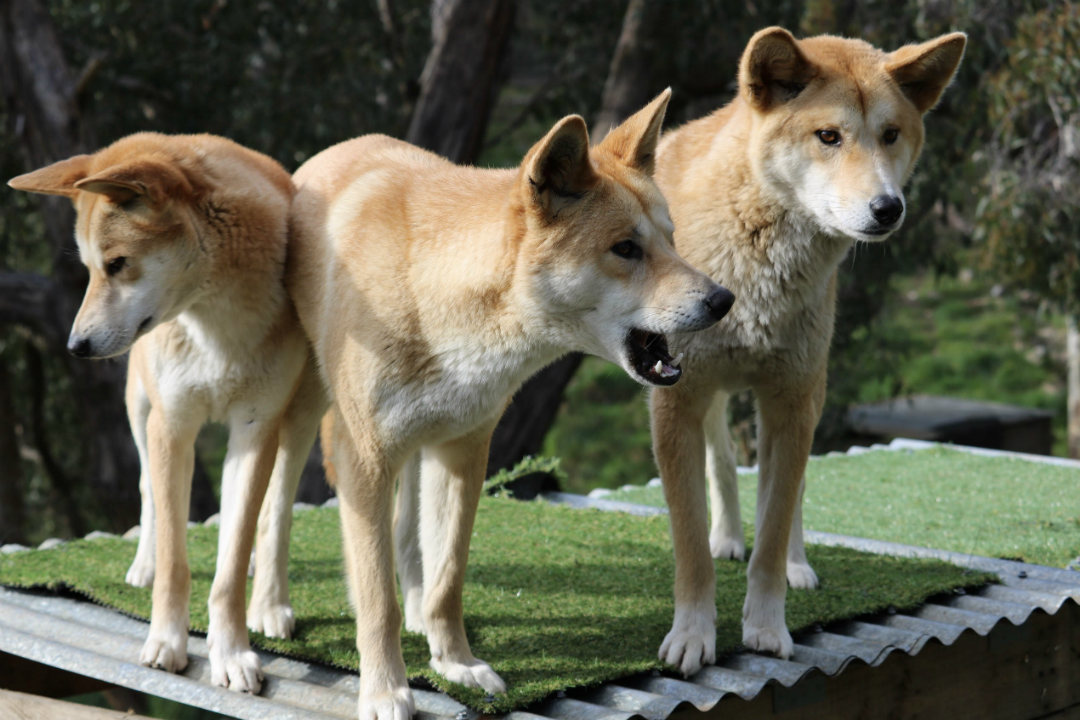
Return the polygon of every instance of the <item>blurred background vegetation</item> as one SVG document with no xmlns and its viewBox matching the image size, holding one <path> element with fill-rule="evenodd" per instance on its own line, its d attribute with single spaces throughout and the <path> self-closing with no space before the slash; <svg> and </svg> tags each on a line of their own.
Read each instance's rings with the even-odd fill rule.
<svg viewBox="0 0 1080 720">
<path fill-rule="evenodd" d="M 864 3 L 847 0 L 787 0 L 766 4 L 713 0 L 583 0 L 571 3 L 481 0 L 389 0 L 274 3 L 263 0 L 6 0 L 7 45 L 18 50 L 16 7 L 33 3 L 48 11 L 70 79 L 69 114 L 88 150 L 139 130 L 219 133 L 275 157 L 289 170 L 333 142 L 373 131 L 410 138 L 443 11 L 450 6 L 502 7 L 510 16 L 477 146 L 455 155 L 485 165 L 513 165 L 556 119 L 574 111 L 588 118 L 599 135 L 603 127 L 669 85 L 675 90 L 667 124 L 677 124 L 714 110 L 732 97 L 738 57 L 752 32 L 779 23 L 802 35 L 826 32 L 857 36 L 888 50 L 956 29 L 969 33 L 969 45 L 957 78 L 927 122 L 927 143 L 907 195 L 909 214 L 902 231 L 882 245 L 859 245 L 840 267 L 841 291 L 826 410 L 817 437 L 817 451 L 841 446 L 848 433 L 843 417 L 850 405 L 921 392 L 1045 407 L 1055 413 L 1056 452 L 1066 453 L 1068 355 L 1080 270 L 1080 108 L 1080 15 L 1074 3 L 1021 0 L 910 0 Z M 99 527 L 116 531 L 135 524 L 136 481 L 125 423 L 91 419 L 122 376 L 122 363 L 89 394 L 78 365 L 61 351 L 74 308 L 60 303 L 43 322 L 27 311 L 26 284 L 59 277 L 82 293 L 73 241 L 60 250 L 42 240 L 56 206 L 7 190 L 0 199 L 0 541 L 29 543 Z M 589 358 L 577 370 L 560 401 L 563 379 L 524 398 L 554 397 L 555 425 L 532 448 L 561 458 L 572 491 L 643 481 L 654 475 L 644 391 L 611 365 Z M 35 118 L 21 109 L 18 82 L 0 77 L 0 171 L 5 179 L 30 169 L 27 147 Z M 200 441 L 200 475 L 212 494 L 223 445 L 221 428 L 210 428 Z M 732 404 L 744 463 L 753 461 L 752 401 L 745 397 Z M 111 444 L 90 440 L 112 433 Z M 49 305 L 45 290 L 32 298 Z"/>
</svg>

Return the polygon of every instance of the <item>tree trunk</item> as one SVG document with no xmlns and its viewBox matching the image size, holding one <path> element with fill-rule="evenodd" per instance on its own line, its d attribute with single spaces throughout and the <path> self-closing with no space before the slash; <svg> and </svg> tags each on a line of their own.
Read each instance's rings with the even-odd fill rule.
<svg viewBox="0 0 1080 720">
<path fill-rule="evenodd" d="M 1067 371 L 1067 435 L 1068 457 L 1073 458 L 1080 458 L 1080 316 L 1074 313 L 1067 313 L 1067 328 L 1066 349 Z"/>
<path fill-rule="evenodd" d="M 138 460 L 128 426 L 123 400 L 125 369 L 124 362 L 75 360 L 66 353 L 65 339 L 84 292 L 86 277 L 73 246 L 74 211 L 70 202 L 60 197 L 41 197 L 46 240 L 52 249 L 53 264 L 49 278 L 6 274 L 2 279 L 4 288 L 36 288 L 39 294 L 33 305 L 18 308 L 18 319 L 10 316 L 17 311 L 7 307 L 0 320 L 18 322 L 40 338 L 51 355 L 61 358 L 70 379 L 69 398 L 77 404 L 77 415 L 81 420 L 84 446 L 77 450 L 87 483 L 94 489 L 91 494 L 107 514 L 110 529 L 120 531 L 132 526 L 138 513 Z M 76 93 L 77 83 L 64 58 L 58 36 L 44 3 L 39 0 L 6 0 L 0 4 L 0 87 L 12 126 L 8 131 L 19 139 L 28 171 L 95 147 L 92 126 L 79 113 Z"/>
<path fill-rule="evenodd" d="M 554 422 L 561 404 L 564 391 L 580 365 L 583 357 L 581 353 L 571 353 L 548 366 L 532 377 L 520 388 L 498 424 L 492 438 L 489 454 L 487 473 L 489 477 L 504 468 L 511 468 L 525 456 L 538 454 L 541 450 L 545 436 Z"/>
<path fill-rule="evenodd" d="M 614 127 L 646 104 L 669 84 L 675 72 L 664 72 L 665 60 L 671 56 L 657 45 L 665 41 L 666 35 L 658 32 L 670 10 L 662 3 L 643 0 L 629 0 L 619 38 L 604 86 L 601 109 L 593 124 L 593 141 L 598 142 Z"/>
<path fill-rule="evenodd" d="M 10 378 L 7 367 L 0 365 L 0 467 L 6 468 L 0 478 L 0 544 L 25 543 L 25 510 L 23 500 L 23 486 L 20 469 L 22 464 L 15 430 L 17 423 L 12 401 Z"/>
<path fill-rule="evenodd" d="M 664 3 L 629 0 L 622 27 L 605 85 L 601 110 L 597 115 L 592 134 L 594 142 L 600 140 L 611 128 L 642 107 L 665 87 L 663 77 L 667 75 L 661 63 L 664 54 L 655 52 L 653 39 L 665 18 Z M 502 417 L 492 439 L 487 471 L 489 476 L 501 469 L 512 467 L 525 456 L 539 453 L 546 435 L 556 418 L 565 390 L 582 361 L 581 353 L 572 353 L 545 368 L 523 385 Z"/>
<path fill-rule="evenodd" d="M 499 84 L 498 79 L 513 23 L 514 5 L 513 0 L 437 0 L 432 7 L 432 47 L 421 77 L 421 90 L 406 139 L 410 142 L 438 153 L 458 163 L 471 163 L 476 161 Z"/>
</svg>

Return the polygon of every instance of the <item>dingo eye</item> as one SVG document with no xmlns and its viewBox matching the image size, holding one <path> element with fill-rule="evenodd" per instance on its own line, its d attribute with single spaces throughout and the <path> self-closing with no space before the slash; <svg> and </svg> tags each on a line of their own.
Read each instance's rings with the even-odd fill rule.
<svg viewBox="0 0 1080 720">
<path fill-rule="evenodd" d="M 834 130 L 819 130 L 814 133 L 824 145 L 837 145 L 841 142 L 841 137 L 840 133 Z"/>
<path fill-rule="evenodd" d="M 107 276 L 114 276 L 126 267 L 127 262 L 126 257 L 121 256 L 113 259 L 106 264 L 105 268 Z"/>
<path fill-rule="evenodd" d="M 630 260 L 636 260 L 642 258 L 643 252 L 640 246 L 632 240 L 625 240 L 613 245 L 610 251 L 622 258 Z"/>
<path fill-rule="evenodd" d="M 895 143 L 898 138 L 899 132 L 898 128 L 890 128 L 885 130 L 882 137 L 883 142 L 887 145 L 891 145 Z"/>
</svg>

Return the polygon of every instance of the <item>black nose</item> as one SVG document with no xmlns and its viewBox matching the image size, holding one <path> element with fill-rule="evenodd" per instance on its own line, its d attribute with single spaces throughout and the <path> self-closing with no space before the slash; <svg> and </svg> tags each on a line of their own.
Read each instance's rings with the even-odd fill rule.
<svg viewBox="0 0 1080 720">
<path fill-rule="evenodd" d="M 91 355 L 91 343 L 89 338 L 72 336 L 69 339 L 67 346 L 68 351 L 75 357 L 84 358 Z"/>
<path fill-rule="evenodd" d="M 715 290 L 705 298 L 705 303 L 709 310 L 710 315 L 717 320 L 723 318 L 729 311 L 733 304 L 735 297 L 732 292 L 721 286 L 717 286 Z"/>
<path fill-rule="evenodd" d="M 874 218 L 879 224 L 887 226 L 892 225 L 897 222 L 903 213 L 904 209 L 902 200 L 898 197 L 890 195 L 878 195 L 870 201 L 869 206 Z"/>
</svg>

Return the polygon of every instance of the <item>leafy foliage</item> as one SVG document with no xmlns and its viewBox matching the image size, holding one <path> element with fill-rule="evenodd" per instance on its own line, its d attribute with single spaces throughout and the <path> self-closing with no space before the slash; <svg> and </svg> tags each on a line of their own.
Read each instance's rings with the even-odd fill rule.
<svg viewBox="0 0 1080 720">
<path fill-rule="evenodd" d="M 985 242 L 987 264 L 1005 280 L 1033 291 L 1062 308 L 1074 313 L 1080 311 L 1080 94 L 1080 6 L 1065 2 L 1021 17 L 1010 45 L 1008 61 L 990 80 L 989 126 L 994 129 L 991 145 L 980 159 L 990 168 L 983 185 L 987 193 L 978 204 L 976 239 Z"/>
<path fill-rule="evenodd" d="M 737 61 L 752 31 L 777 23 L 804 35 L 826 32 L 859 36 L 887 50 L 958 28 L 969 33 L 968 50 L 955 82 L 928 120 L 927 145 L 907 195 L 909 216 L 901 232 L 884 244 L 859 247 L 840 269 L 840 296 L 828 398 L 817 447 L 827 447 L 842 431 L 845 408 L 870 392 L 890 394 L 912 389 L 904 369 L 919 343 L 902 341 L 879 316 L 897 274 L 922 269 L 949 276 L 973 233 L 994 271 L 1064 302 L 1077 294 L 1076 160 L 1077 10 L 1074 4 L 1028 0 L 905 1 L 891 4 L 822 0 L 785 0 L 767 5 L 726 0 L 667 2 L 654 28 L 653 93 L 670 84 L 676 90 L 668 115 L 671 126 L 714 110 L 732 97 Z M 166 0 L 146 4 L 130 0 L 48 0 L 70 63 L 81 71 L 77 101 L 103 144 L 136 130 L 219 133 L 274 156 L 289 170 L 329 144 L 370 131 L 402 136 L 407 128 L 429 42 L 430 20 L 428 0 L 397 0 L 393 28 L 383 27 L 374 2 L 268 3 L 261 0 Z M 548 3 L 530 0 L 519 4 L 506 85 L 488 130 L 484 163 L 515 163 L 556 118 L 572 111 L 595 117 L 626 3 Z M 583 423 L 557 428 L 546 449 L 562 455 L 570 475 L 592 484 L 618 485 L 628 481 L 624 467 L 632 462 L 638 478 L 651 467 L 646 413 L 640 391 L 619 373 L 587 365 L 568 402 Z M 23 449 L 23 479 L 33 535 L 66 534 L 68 527 L 38 516 L 56 500 L 38 448 L 56 447 L 56 466 L 77 480 L 84 458 L 65 378 L 57 359 L 42 354 L 40 378 L 46 394 L 41 423 L 25 393 L 12 397 L 14 430 Z M 0 204 L 0 271 L 47 272 L 52 258 L 39 240 L 42 230 L 36 203 L 21 193 L 8 193 Z M 7 327 L 0 332 L 0 361 L 14 388 L 32 388 L 32 336 Z M 0 171 L 8 178 L 22 171 L 17 119 L 0 108 Z M 733 403 L 743 447 L 752 456 L 752 401 L 740 396 Z M 1055 182 L 1041 160 L 1054 156 Z M 591 406 L 587 420 L 578 400 Z"/>
<path fill-rule="evenodd" d="M 131 0 L 55 0 L 50 9 L 69 46 L 66 50 L 72 66 L 87 68 L 83 103 L 94 119 L 103 143 L 138 130 L 178 133 L 208 132 L 222 134 L 276 158 L 290 169 L 311 155 L 336 142 L 370 131 L 401 135 L 407 127 L 417 89 L 416 82 L 429 46 L 430 18 L 427 1 L 411 0 L 396 3 L 398 36 L 392 36 L 380 25 L 374 3 L 270 3 L 253 0 L 165 0 L 148 4 Z"/>
</svg>

